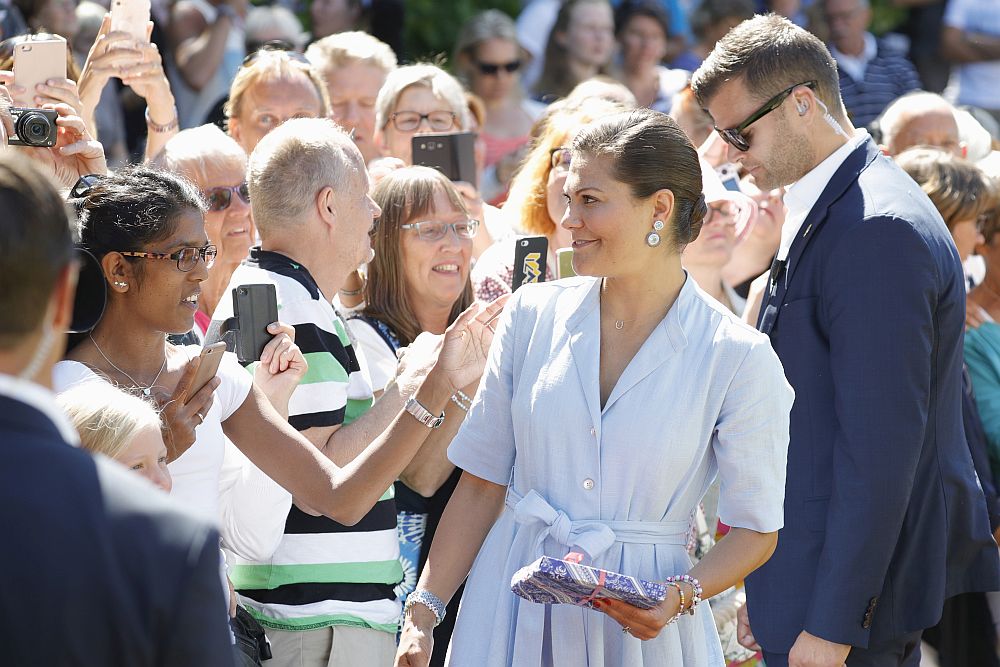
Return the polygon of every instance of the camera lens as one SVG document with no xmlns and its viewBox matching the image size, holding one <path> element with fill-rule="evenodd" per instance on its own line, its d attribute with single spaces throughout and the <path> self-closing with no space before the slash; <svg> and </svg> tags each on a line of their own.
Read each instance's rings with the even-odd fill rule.
<svg viewBox="0 0 1000 667">
<path fill-rule="evenodd" d="M 17 135 L 26 145 L 35 146 L 44 146 L 49 138 L 52 128 L 52 123 L 46 116 L 39 112 L 35 111 L 28 111 L 19 117 L 15 129 Z"/>
</svg>

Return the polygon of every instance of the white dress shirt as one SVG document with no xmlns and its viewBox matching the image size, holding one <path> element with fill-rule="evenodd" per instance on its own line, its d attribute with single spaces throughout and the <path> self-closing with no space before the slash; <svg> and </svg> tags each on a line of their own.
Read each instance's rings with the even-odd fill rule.
<svg viewBox="0 0 1000 667">
<path fill-rule="evenodd" d="M 851 140 L 846 142 L 819 164 L 797 181 L 787 187 L 784 199 L 787 209 L 787 215 L 782 228 L 778 259 L 783 260 L 787 259 L 790 247 L 810 212 L 831 179 L 849 155 L 870 136 L 865 129 L 858 129 Z"/>
<path fill-rule="evenodd" d="M 863 36 L 864 46 L 862 53 L 856 56 L 844 54 L 831 44 L 830 51 L 834 57 L 839 68 L 855 81 L 860 82 L 864 80 L 868 63 L 878 54 L 878 44 L 876 38 L 871 33 L 865 32 Z"/>
</svg>

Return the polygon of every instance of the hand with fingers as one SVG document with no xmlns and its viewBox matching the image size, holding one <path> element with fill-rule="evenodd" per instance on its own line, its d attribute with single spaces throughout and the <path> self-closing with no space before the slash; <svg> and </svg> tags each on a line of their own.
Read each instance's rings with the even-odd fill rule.
<svg viewBox="0 0 1000 667">
<path fill-rule="evenodd" d="M 168 452 L 168 463 L 174 461 L 190 448 L 196 438 L 196 428 L 201 425 L 212 405 L 214 392 L 221 382 L 218 376 L 214 377 L 199 390 L 192 395 L 192 384 L 201 358 L 195 357 L 189 361 L 179 381 L 172 394 L 168 396 L 160 392 L 154 392 L 154 396 L 161 409 L 161 419 L 163 423 L 163 436 Z"/>
<path fill-rule="evenodd" d="M 110 14 L 105 14 L 96 39 L 89 52 L 78 81 L 80 97 L 87 108 L 94 108 L 98 104 L 103 90 L 110 79 L 118 77 L 123 68 L 138 61 L 141 55 L 139 43 L 131 34 L 120 32 L 110 33 L 111 20 Z"/>
<path fill-rule="evenodd" d="M 971 298 L 967 296 L 966 321 L 966 329 L 976 329 L 984 323 L 994 321 L 988 312 Z"/>
<path fill-rule="evenodd" d="M 744 647 L 754 651 L 761 651 L 761 648 L 756 641 L 751 629 L 747 605 L 743 604 L 737 611 L 737 641 Z"/>
<path fill-rule="evenodd" d="M 24 87 L 15 84 L 13 72 L 9 71 L 0 71 L 0 84 L 7 88 L 11 95 L 14 106 L 39 108 L 47 104 L 66 104 L 77 110 L 83 109 L 77 83 L 67 78 L 49 79 L 46 83 L 37 85 L 35 91 L 26 91 Z M 93 134 L 93 124 L 88 127 Z"/>
<path fill-rule="evenodd" d="M 428 667 L 433 649 L 433 630 L 435 626 L 435 618 L 430 610 L 420 605 L 414 605 L 410 611 L 405 615 L 405 622 L 400 637 L 394 667 Z"/>
<path fill-rule="evenodd" d="M 607 598 L 599 598 L 593 602 L 594 608 L 604 613 L 621 625 L 623 632 L 641 640 L 650 640 L 656 638 L 663 629 L 677 617 L 681 604 L 679 593 L 674 587 L 668 587 L 667 596 L 662 603 L 650 609 L 643 609 L 619 600 Z"/>
<path fill-rule="evenodd" d="M 276 410 L 287 419 L 288 413 L 288 403 L 295 389 L 308 370 L 308 364 L 298 346 L 294 344 L 295 330 L 291 325 L 276 322 L 268 325 L 268 331 L 275 335 L 264 347 L 259 362 L 254 371 L 254 383 L 260 388 Z"/>
<path fill-rule="evenodd" d="M 483 373 L 495 330 L 496 324 L 510 295 L 505 295 L 487 305 L 474 303 L 447 329 L 439 360 L 441 370 L 445 372 L 453 393 L 479 381 Z"/>
<path fill-rule="evenodd" d="M 397 351 L 397 365 L 396 382 L 399 388 L 400 395 L 406 397 L 416 393 L 423 381 L 438 362 L 440 352 L 444 337 L 427 332 L 421 332 L 413 342 Z"/>
</svg>

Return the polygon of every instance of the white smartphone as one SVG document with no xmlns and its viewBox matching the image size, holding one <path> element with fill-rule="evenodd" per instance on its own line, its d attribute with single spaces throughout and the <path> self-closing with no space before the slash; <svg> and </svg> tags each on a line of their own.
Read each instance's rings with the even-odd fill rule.
<svg viewBox="0 0 1000 667">
<path fill-rule="evenodd" d="M 111 9 L 111 24 L 110 28 L 112 32 L 125 32 L 140 42 L 147 41 L 148 24 L 150 20 L 151 0 L 112 0 Z"/>
</svg>

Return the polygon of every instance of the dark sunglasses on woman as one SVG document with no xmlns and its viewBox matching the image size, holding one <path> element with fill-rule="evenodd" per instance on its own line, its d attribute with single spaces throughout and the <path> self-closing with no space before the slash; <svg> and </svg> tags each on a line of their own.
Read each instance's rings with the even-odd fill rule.
<svg viewBox="0 0 1000 667">
<path fill-rule="evenodd" d="M 521 68 L 522 64 L 520 60 L 503 63 L 489 63 L 480 61 L 476 63 L 481 74 L 489 76 L 494 76 L 498 75 L 501 69 L 505 71 L 509 74 L 513 74 Z"/>
<path fill-rule="evenodd" d="M 210 211 L 216 212 L 225 210 L 231 205 L 233 193 L 236 193 L 244 203 L 250 204 L 250 197 L 247 183 L 244 182 L 237 186 L 223 186 L 206 189 L 202 192 Z"/>
</svg>

